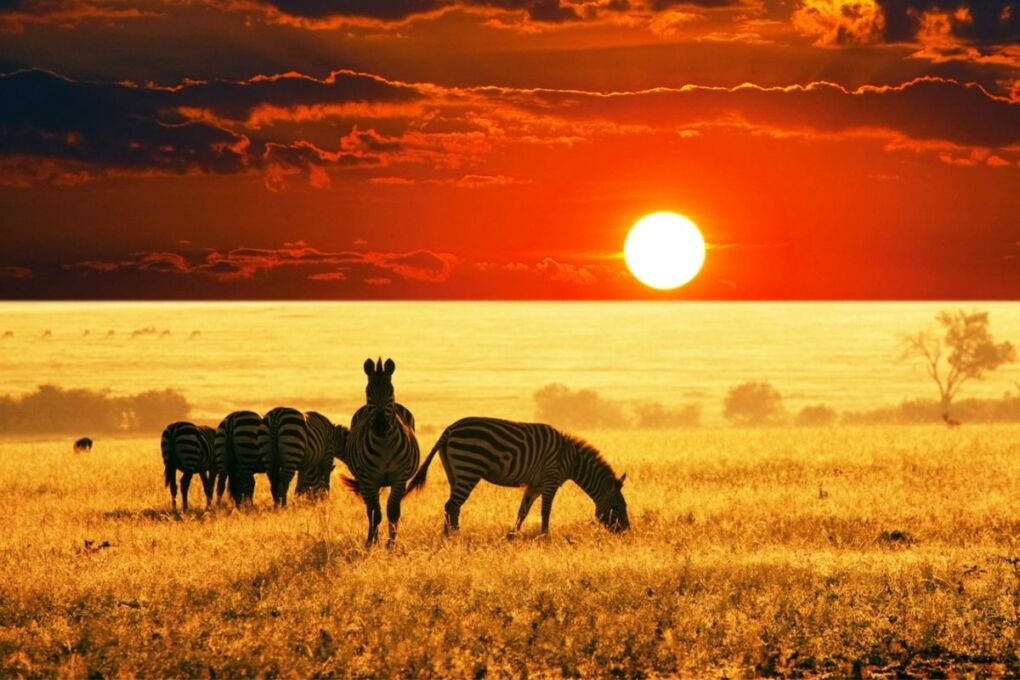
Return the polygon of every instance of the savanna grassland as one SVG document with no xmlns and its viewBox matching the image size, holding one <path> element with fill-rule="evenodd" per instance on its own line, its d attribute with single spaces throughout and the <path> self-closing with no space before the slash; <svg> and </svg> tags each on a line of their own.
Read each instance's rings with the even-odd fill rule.
<svg viewBox="0 0 1020 680">
<path fill-rule="evenodd" d="M 264 478 L 260 478 L 255 510 L 171 513 L 155 438 L 99 441 L 91 455 L 74 456 L 67 441 L 6 441 L 0 445 L 0 489 L 0 676 L 341 676 L 822 676 L 970 673 L 989 676 L 1020 675 L 1020 426 L 955 429 L 928 427 L 587 432 L 619 472 L 625 472 L 633 531 L 614 537 L 593 522 L 593 505 L 574 485 L 565 486 L 555 501 L 550 538 L 537 538 L 538 507 L 520 538 L 507 540 L 520 492 L 481 485 L 463 508 L 461 534 L 445 540 L 440 531 L 447 489 L 442 467 L 434 464 L 425 492 L 405 500 L 398 548 L 362 549 L 366 522 L 362 506 L 336 482 L 330 499 L 272 511 Z M 201 488 L 194 484 L 191 499 L 201 508 Z"/>
</svg>

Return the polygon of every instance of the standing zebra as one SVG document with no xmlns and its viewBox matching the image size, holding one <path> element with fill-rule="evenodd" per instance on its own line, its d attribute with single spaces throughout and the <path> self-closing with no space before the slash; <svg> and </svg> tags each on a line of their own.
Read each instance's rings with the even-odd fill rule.
<svg viewBox="0 0 1020 680">
<path fill-rule="evenodd" d="M 295 474 L 301 466 L 304 459 L 308 440 L 308 430 L 304 414 L 296 409 L 284 407 L 277 407 L 268 412 L 263 418 L 259 428 L 258 445 L 260 456 L 268 462 L 268 471 L 274 505 L 279 506 L 286 506 L 288 489 Z"/>
<path fill-rule="evenodd" d="M 269 466 L 267 457 L 262 456 L 258 446 L 258 434 L 262 421 L 261 416 L 251 411 L 235 411 L 224 418 L 217 429 L 215 443 L 217 457 L 222 460 L 227 474 L 230 495 L 238 508 L 252 503 L 255 489 L 255 473 L 268 473 Z M 222 477 L 218 493 L 222 495 Z"/>
<path fill-rule="evenodd" d="M 344 477 L 345 484 L 361 496 L 365 503 L 369 522 L 366 545 L 372 545 L 378 541 L 378 526 L 381 522 L 382 514 L 379 499 L 379 489 L 388 485 L 391 489 L 387 504 L 387 517 L 389 525 L 389 547 L 395 542 L 400 514 L 400 507 L 406 484 L 419 466 L 420 453 L 409 411 L 396 403 L 392 381 L 395 365 L 392 359 L 387 359 L 384 365 L 381 359 L 375 362 L 368 358 L 363 365 L 368 379 L 366 394 L 366 404 L 354 415 L 344 461 L 354 476 L 353 480 Z"/>
<path fill-rule="evenodd" d="M 217 460 L 215 449 L 215 431 L 212 427 L 197 426 L 189 422 L 176 422 L 171 424 L 162 432 L 161 445 L 162 456 L 165 468 L 165 486 L 170 487 L 173 509 L 177 509 L 177 490 L 176 471 L 180 470 L 182 474 L 180 483 L 181 489 L 183 510 L 188 511 L 188 494 L 192 477 L 195 473 L 199 474 L 206 497 L 206 509 L 211 505 L 213 491 L 214 477 L 223 467 L 222 461 Z"/>
<path fill-rule="evenodd" d="M 629 529 L 626 501 L 621 493 L 626 474 L 618 479 L 610 466 L 596 449 L 585 441 L 561 432 L 546 424 L 520 423 L 491 418 L 470 417 L 459 420 L 445 430 L 408 487 L 411 491 L 424 484 L 428 467 L 438 450 L 452 491 L 445 506 L 446 532 L 459 529 L 459 510 L 481 478 L 496 485 L 525 488 L 514 531 L 519 531 L 535 499 L 542 496 L 542 534 L 547 533 L 553 500 L 560 486 L 571 479 L 595 502 L 597 519 L 614 533 Z"/>
<path fill-rule="evenodd" d="M 301 494 L 320 495 L 328 493 L 330 486 L 330 476 L 334 467 L 333 458 L 342 458 L 349 430 L 345 426 L 335 425 L 325 416 L 317 412 L 311 411 L 305 414 L 307 433 L 307 445 L 304 457 L 298 470 L 296 493 Z"/>
</svg>

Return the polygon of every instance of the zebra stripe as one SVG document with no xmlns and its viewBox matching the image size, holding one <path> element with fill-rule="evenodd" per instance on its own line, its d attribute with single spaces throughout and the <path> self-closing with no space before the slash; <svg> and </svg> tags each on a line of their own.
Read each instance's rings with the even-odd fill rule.
<svg viewBox="0 0 1020 680">
<path fill-rule="evenodd" d="M 514 531 L 519 531 L 537 496 L 542 496 L 542 532 L 547 534 L 553 498 L 566 480 L 574 481 L 596 503 L 596 518 L 612 531 L 623 531 L 630 527 L 625 503 L 621 488 L 626 475 L 617 479 L 612 469 L 595 448 L 583 440 L 566 434 L 548 425 L 535 423 L 521 423 L 491 418 L 472 417 L 459 420 L 445 430 L 408 487 L 409 492 L 423 485 L 432 459 L 439 452 L 450 486 L 450 495 L 445 507 L 447 531 L 458 529 L 460 509 L 478 482 L 483 479 L 495 485 L 525 488 Z"/>
<path fill-rule="evenodd" d="M 258 446 L 258 434 L 262 421 L 261 416 L 251 411 L 236 411 L 224 418 L 217 429 L 215 443 L 217 455 L 223 462 L 227 475 L 230 493 L 237 507 L 252 504 L 255 488 L 255 474 L 268 472 L 268 459 L 262 456 Z M 222 489 L 218 489 L 218 493 L 222 494 Z"/>
<path fill-rule="evenodd" d="M 260 454 L 268 463 L 268 471 L 274 504 L 278 506 L 286 506 L 288 489 L 295 474 L 302 464 L 307 446 L 307 429 L 304 414 L 296 409 L 284 407 L 278 407 L 271 410 L 263 417 L 258 436 L 258 446 Z"/>
<path fill-rule="evenodd" d="M 296 493 L 318 495 L 328 493 L 330 486 L 330 476 L 334 467 L 334 458 L 341 458 L 349 429 L 341 425 L 335 425 L 325 416 L 320 413 L 312 411 L 305 414 L 307 433 L 307 447 L 298 474 Z"/>
<path fill-rule="evenodd" d="M 206 508 L 211 505 L 215 475 L 224 468 L 221 460 L 217 458 L 214 444 L 215 432 L 211 427 L 197 426 L 189 422 L 176 422 L 167 426 L 161 437 L 161 449 L 164 466 L 165 486 L 170 488 L 173 507 L 176 511 L 177 488 L 176 471 L 180 470 L 182 474 L 180 483 L 181 489 L 183 510 L 188 511 L 188 494 L 193 474 L 199 474 L 206 497 Z"/>
<path fill-rule="evenodd" d="M 387 504 L 387 515 L 389 526 L 389 546 L 395 541 L 400 514 L 400 506 L 407 481 L 414 475 L 420 460 L 420 452 L 413 426 L 414 420 L 408 409 L 396 403 L 392 381 L 395 365 L 392 359 L 387 359 L 384 366 L 381 358 L 375 363 L 367 359 L 363 367 L 369 380 L 366 390 L 366 404 L 353 417 L 344 459 L 354 478 L 344 480 L 349 487 L 361 496 L 365 503 L 369 521 L 367 545 L 371 545 L 378 541 L 378 526 L 381 522 L 382 514 L 379 499 L 379 489 L 388 485 L 391 489 Z"/>
</svg>

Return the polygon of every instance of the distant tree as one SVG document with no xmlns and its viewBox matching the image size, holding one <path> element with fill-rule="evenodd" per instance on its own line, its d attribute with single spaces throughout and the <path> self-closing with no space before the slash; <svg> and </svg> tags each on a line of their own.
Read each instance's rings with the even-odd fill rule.
<svg viewBox="0 0 1020 680">
<path fill-rule="evenodd" d="M 536 407 L 536 416 L 539 421 L 565 427 L 590 428 L 604 427 L 609 428 L 624 428 L 631 424 L 619 403 L 604 398 L 597 392 L 588 388 L 575 391 L 560 383 L 551 383 L 536 391 L 533 396 Z"/>
<path fill-rule="evenodd" d="M 147 432 L 160 430 L 172 421 L 183 420 L 187 418 L 191 407 L 183 395 L 171 389 L 145 391 L 129 398 L 130 429 Z"/>
<path fill-rule="evenodd" d="M 1001 366 L 1016 361 L 1016 349 L 1008 342 L 996 343 L 989 330 L 989 313 L 976 311 L 968 313 L 962 310 L 940 312 L 935 316 L 940 328 L 924 330 L 904 338 L 901 360 L 921 360 L 929 377 L 935 382 L 939 392 L 939 402 L 943 418 L 949 418 L 950 408 L 961 387 L 970 380 L 982 380 L 986 374 L 995 370 Z"/>
<path fill-rule="evenodd" d="M 761 382 L 748 382 L 732 387 L 724 400 L 724 417 L 737 425 L 760 425 L 773 423 L 781 419 L 783 413 L 782 396 L 767 380 Z"/>
<path fill-rule="evenodd" d="M 832 425 L 837 419 L 837 412 L 832 408 L 824 404 L 808 405 L 802 409 L 796 417 L 796 424 L 803 426 L 825 426 Z"/>
<path fill-rule="evenodd" d="M 681 427 L 696 427 L 700 425 L 701 415 L 701 406 L 697 404 L 689 404 L 677 410 L 668 410 L 659 402 L 639 404 L 635 409 L 637 420 L 637 427 L 647 429 L 659 429 Z"/>
</svg>

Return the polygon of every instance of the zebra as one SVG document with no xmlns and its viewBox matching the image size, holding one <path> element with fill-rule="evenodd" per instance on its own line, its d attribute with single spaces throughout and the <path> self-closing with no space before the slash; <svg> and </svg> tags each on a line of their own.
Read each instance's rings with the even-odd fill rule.
<svg viewBox="0 0 1020 680">
<path fill-rule="evenodd" d="M 169 424 L 163 432 L 161 440 L 161 448 L 165 471 L 165 486 L 170 487 L 173 509 L 177 510 L 177 482 L 175 476 L 177 469 L 182 472 L 181 480 L 182 506 L 184 511 L 188 511 L 188 493 L 193 475 L 197 473 L 201 479 L 206 498 L 206 509 L 210 507 L 212 499 L 214 478 L 217 473 L 224 470 L 222 460 L 217 459 L 215 448 L 215 429 L 205 426 L 197 426 L 192 423 L 180 421 Z"/>
<path fill-rule="evenodd" d="M 366 392 L 366 405 L 353 415 L 344 460 L 354 478 L 344 477 L 344 483 L 365 501 L 369 522 L 366 546 L 374 545 L 378 539 L 378 526 L 383 518 L 378 495 L 380 488 L 388 485 L 391 489 L 387 504 L 387 514 L 389 533 L 388 546 L 392 546 L 396 539 L 401 504 L 407 482 L 416 471 L 420 460 L 420 452 L 413 425 L 414 420 L 409 410 L 395 402 L 392 380 L 396 365 L 392 359 L 387 359 L 384 365 L 380 357 L 377 362 L 367 359 L 363 365 L 368 381 Z"/>
<path fill-rule="evenodd" d="M 330 476 L 334 467 L 333 458 L 342 459 L 349 429 L 342 425 L 335 425 L 325 416 L 313 410 L 305 414 L 307 433 L 307 447 L 298 472 L 296 494 L 324 495 L 328 493 L 330 486 Z"/>
<path fill-rule="evenodd" d="M 536 498 L 542 496 L 542 534 L 548 533 L 551 508 L 556 493 L 566 480 L 574 481 L 595 502 L 597 519 L 612 532 L 621 532 L 629 529 L 627 506 L 621 490 L 627 474 L 618 478 L 596 448 L 583 440 L 560 431 L 546 424 L 513 422 L 494 418 L 470 417 L 456 421 L 445 430 L 408 487 L 409 492 L 425 484 L 428 466 L 439 451 L 450 487 L 450 495 L 445 507 L 445 533 L 458 530 L 460 509 L 480 479 L 502 486 L 521 487 L 525 489 L 512 535 L 519 531 Z"/>
<path fill-rule="evenodd" d="M 304 460 L 308 441 L 308 429 L 304 414 L 296 409 L 285 407 L 277 407 L 268 412 L 263 418 L 259 428 L 258 439 L 259 455 L 268 462 L 268 472 L 272 494 L 275 506 L 286 506 L 289 487 L 294 476 Z"/>
<path fill-rule="evenodd" d="M 263 418 L 257 413 L 250 411 L 236 411 L 225 417 L 217 428 L 215 442 L 217 456 L 223 461 L 231 496 L 237 508 L 252 504 L 255 487 L 255 473 L 268 473 L 268 458 L 263 456 L 258 446 L 258 434 Z M 222 495 L 222 478 L 217 492 Z"/>
</svg>

